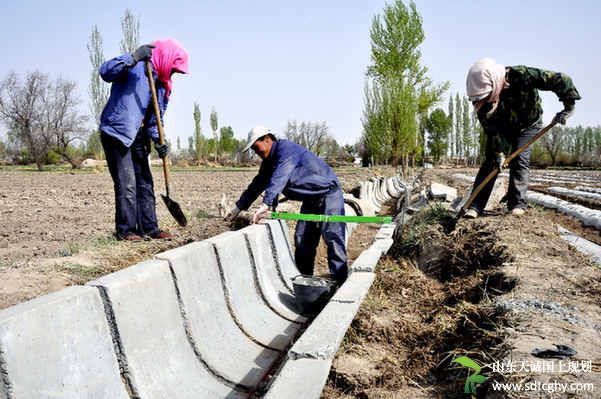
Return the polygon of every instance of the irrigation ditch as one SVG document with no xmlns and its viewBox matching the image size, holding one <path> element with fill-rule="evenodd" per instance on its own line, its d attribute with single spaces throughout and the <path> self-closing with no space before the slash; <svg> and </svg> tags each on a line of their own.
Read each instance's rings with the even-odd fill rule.
<svg viewBox="0 0 601 399">
<path fill-rule="evenodd" d="M 490 363 L 507 353 L 505 327 L 511 326 L 512 319 L 505 310 L 495 305 L 492 299 L 513 289 L 518 282 L 500 270 L 501 266 L 512 259 L 493 231 L 482 226 L 461 227 L 450 233 L 445 232 L 451 214 L 442 207 L 436 205 L 424 209 L 398 231 L 394 243 L 377 268 L 377 278 L 348 332 L 332 368 L 323 398 L 353 397 L 451 397 L 457 394 L 463 395 L 461 380 L 465 380 L 465 370 L 450 362 L 459 355 L 467 355 L 481 364 Z"/>
</svg>

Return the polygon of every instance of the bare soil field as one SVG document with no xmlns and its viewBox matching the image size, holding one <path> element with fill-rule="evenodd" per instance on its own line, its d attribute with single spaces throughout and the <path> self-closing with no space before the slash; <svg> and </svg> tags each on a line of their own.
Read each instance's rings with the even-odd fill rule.
<svg viewBox="0 0 601 399">
<path fill-rule="evenodd" d="M 231 229 L 219 216 L 217 207 L 224 193 L 230 202 L 235 201 L 257 173 L 257 169 L 220 170 L 216 169 L 181 169 L 172 171 L 171 198 L 178 202 L 187 215 L 189 223 L 185 228 L 178 227 L 160 199 L 159 193 L 164 193 L 164 183 L 160 168 L 154 169 L 157 210 L 160 227 L 173 233 L 173 240 L 155 240 L 139 242 L 121 242 L 114 239 L 114 195 L 111 178 L 106 168 L 79 171 L 39 172 L 0 168 L 0 309 L 73 284 L 81 284 L 97 277 L 134 264 L 162 251 L 196 240 L 202 240 Z M 360 182 L 379 173 L 392 174 L 393 170 L 368 170 L 360 167 L 336 170 L 345 191 L 349 191 Z M 376 230 L 362 228 L 350 247 L 359 248 L 370 243 Z"/>
<path fill-rule="evenodd" d="M 445 220 L 437 210 L 428 217 L 439 222 L 406 227 L 377 269 L 378 277 L 347 334 L 333 365 L 322 398 L 455 398 L 470 397 L 463 392 L 469 370 L 451 361 L 459 356 L 468 356 L 482 366 L 481 373 L 488 378 L 471 397 L 485 398 L 599 398 L 601 387 L 601 269 L 562 240 L 557 233 L 557 224 L 568 226 L 579 234 L 599 239 L 598 233 L 551 211 L 534 207 L 522 217 L 505 214 L 501 208 L 475 220 L 461 220 L 453 231 L 445 231 Z M 567 346 L 577 352 L 574 356 L 561 359 L 536 357 L 531 353 L 536 349 L 555 349 L 555 344 Z M 436 170 L 427 172 L 425 180 L 443 182 L 456 170 Z M 504 390 L 494 386 L 495 382 L 521 384 L 521 392 L 514 386 Z M 495 362 L 511 364 L 513 369 L 493 370 Z M 575 388 L 562 391 L 555 383 Z M 587 367 L 568 369 L 569 364 Z M 542 365 L 548 368 L 541 372 L 535 368 Z M 585 384 L 592 384 L 592 390 L 584 390 Z M 532 389 L 525 393 L 526 383 Z"/>
<path fill-rule="evenodd" d="M 432 398 L 466 397 L 462 390 L 468 370 L 450 362 L 455 356 L 466 355 L 485 366 L 482 373 L 492 378 L 478 390 L 478 397 L 598 397 L 601 389 L 601 270 L 559 238 L 556 228 L 559 224 L 601 245 L 599 232 L 563 215 L 534 206 L 522 218 L 505 214 L 501 208 L 475 220 L 462 220 L 452 233 L 435 224 L 418 231 L 404 233 L 380 264 L 376 281 L 352 325 L 336 358 L 323 394 L 323 398 Z M 113 195 L 112 182 L 106 170 L 73 172 L 37 172 L 0 169 L 0 309 L 67 286 L 82 283 L 149 258 L 159 252 L 218 234 L 232 228 L 218 216 L 218 205 L 224 193 L 233 202 L 253 177 L 257 170 L 203 170 L 183 169 L 172 172 L 172 198 L 180 203 L 188 217 L 189 225 L 183 228 L 177 226 L 161 202 L 156 205 L 161 228 L 171 231 L 175 238 L 165 241 L 153 240 L 134 243 L 116 241 L 113 236 Z M 592 371 L 552 373 L 518 372 L 507 375 L 493 374 L 490 366 L 494 361 L 511 360 L 516 364 L 544 360 L 531 356 L 535 348 L 553 348 L 554 344 L 566 345 L 576 350 L 576 355 L 565 361 L 590 362 Z M 566 394 L 499 392 L 492 390 L 492 381 L 525 383 L 532 382 L 593 383 L 596 391 Z M 370 177 L 395 173 L 392 169 L 360 169 L 336 170 L 346 192 Z M 371 244 L 378 226 L 361 224 L 354 232 L 349 245 L 350 262 Z M 470 185 L 450 180 L 453 173 L 475 174 L 475 169 L 437 169 L 426 172 L 424 180 L 450 183 L 462 193 Z M 316 273 L 327 274 L 325 254 L 322 247 L 318 253 Z M 154 169 L 156 196 L 164 190 L 161 169 Z M 594 187 L 601 176 L 600 172 L 583 172 Z M 544 175 L 545 171 L 537 171 L 533 175 Z"/>
</svg>

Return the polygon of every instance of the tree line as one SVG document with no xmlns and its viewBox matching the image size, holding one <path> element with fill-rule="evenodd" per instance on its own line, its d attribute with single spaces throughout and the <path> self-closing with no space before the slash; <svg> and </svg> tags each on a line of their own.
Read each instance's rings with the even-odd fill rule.
<svg viewBox="0 0 601 399">
<path fill-rule="evenodd" d="M 75 82 L 58 77 L 54 80 L 47 74 L 37 71 L 20 76 L 12 71 L 0 83 L 0 119 L 8 128 L 5 141 L 0 140 L 0 160 L 8 159 L 14 163 L 35 163 L 40 171 L 45 164 L 67 161 L 76 169 L 84 158 L 104 159 L 98 128 L 101 114 L 109 96 L 110 85 L 102 80 L 98 72 L 101 65 L 106 61 L 102 35 L 98 26 L 93 25 L 87 46 L 90 65 L 88 92 L 89 100 L 89 114 L 85 115 L 79 108 L 80 100 Z M 251 154 L 241 152 L 247 140 L 236 138 L 231 126 L 220 126 L 217 111 L 213 108 L 209 115 L 211 131 L 205 138 L 202 131 L 200 106 L 194 102 L 192 114 L 195 129 L 184 144 L 178 136 L 173 143 L 169 141 L 172 156 L 176 161 L 183 160 L 196 164 L 209 162 L 228 163 L 247 163 Z M 351 159 L 355 150 L 352 146 L 341 147 L 330 133 L 330 129 L 325 122 L 302 121 L 290 120 L 282 136 L 305 146 L 320 156 L 331 159 Z M 132 54 L 140 44 L 140 19 L 127 8 L 121 20 L 121 31 L 120 52 Z M 90 123 L 94 126 L 91 130 Z"/>
<path fill-rule="evenodd" d="M 450 93 L 446 112 L 440 104 L 449 87 L 449 82 L 435 84 L 428 76 L 428 68 L 422 64 L 420 47 L 425 38 L 421 17 L 414 2 L 395 1 L 384 7 L 382 13 L 373 17 L 370 31 L 371 47 L 371 62 L 367 69 L 363 95 L 362 134 L 357 144 L 341 146 L 330 133 L 330 128 L 325 121 L 288 121 L 282 136 L 298 143 L 331 162 L 351 162 L 358 153 L 363 159 L 363 164 L 389 164 L 405 168 L 428 161 L 437 164 L 443 162 L 473 166 L 481 162 L 486 139 L 467 96 Z M 102 110 L 108 99 L 110 86 L 99 77 L 98 69 L 105 60 L 102 36 L 98 26 L 93 25 L 87 46 L 90 64 L 89 97 L 89 115 L 84 115 L 79 108 L 80 101 L 75 83 L 61 77 L 53 78 L 37 70 L 21 76 L 12 72 L 0 81 L 0 119 L 8 129 L 5 141 L 0 140 L 0 160 L 7 159 L 17 163 L 35 163 L 40 170 L 47 163 L 66 161 L 76 168 L 86 156 L 102 160 L 103 154 L 98 127 Z M 247 163 L 251 154 L 242 152 L 246 139 L 236 139 L 232 126 L 220 126 L 217 112 L 213 107 L 209 115 L 211 131 L 205 138 L 202 131 L 200 106 L 195 102 L 191 111 L 195 129 L 184 144 L 179 137 L 171 144 L 173 158 L 200 164 L 211 162 Z M 541 166 L 558 165 L 600 166 L 601 136 L 600 127 L 579 127 L 556 127 L 532 147 L 532 164 Z M 127 8 L 121 21 L 122 36 L 119 47 L 123 53 L 132 53 L 140 44 L 140 19 Z M 90 121 L 95 127 L 89 130 Z"/>
<path fill-rule="evenodd" d="M 384 7 L 383 12 L 373 18 L 370 31 L 371 47 L 371 62 L 366 73 L 362 122 L 364 131 L 359 142 L 364 164 L 392 164 L 403 168 L 423 162 L 445 163 L 474 166 L 482 162 L 486 143 L 486 136 L 467 97 L 458 93 L 450 94 L 446 111 L 439 105 L 449 86 L 447 82 L 434 84 L 428 76 L 428 69 L 422 65 L 420 47 L 425 37 L 421 17 L 414 2 L 405 3 L 401 0 L 396 0 Z M 541 166 L 601 166 L 601 127 L 555 127 L 533 146 L 531 164 Z"/>
<path fill-rule="evenodd" d="M 442 162 L 454 164 L 474 166 L 483 161 L 486 137 L 479 123 L 471 105 L 465 96 L 461 97 L 457 93 L 455 97 L 450 96 L 447 112 L 440 108 L 435 109 L 429 116 L 426 124 L 428 148 L 427 159 L 436 165 Z M 538 167 L 561 166 L 596 167 L 601 166 L 601 126 L 589 127 L 578 126 L 574 127 L 555 126 L 551 130 L 532 146 L 531 164 Z"/>
</svg>

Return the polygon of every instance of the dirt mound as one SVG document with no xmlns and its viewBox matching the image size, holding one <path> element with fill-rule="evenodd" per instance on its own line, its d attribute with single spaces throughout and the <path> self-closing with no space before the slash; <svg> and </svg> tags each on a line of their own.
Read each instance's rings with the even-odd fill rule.
<svg viewBox="0 0 601 399">
<path fill-rule="evenodd" d="M 378 265 L 376 281 L 351 327 L 331 371 L 330 378 L 323 396 L 327 398 L 351 397 L 451 397 L 462 393 L 460 380 L 465 379 L 465 369 L 450 366 L 456 356 L 467 355 L 481 364 L 490 362 L 507 351 L 504 332 L 500 329 L 510 323 L 506 311 L 493 305 L 490 297 L 512 290 L 516 283 L 497 269 L 504 263 L 511 260 L 505 247 L 499 244 L 494 231 L 485 228 L 459 229 L 447 235 L 439 221 L 445 222 L 445 213 L 430 209 L 415 217 L 397 238 L 387 257 Z"/>
</svg>

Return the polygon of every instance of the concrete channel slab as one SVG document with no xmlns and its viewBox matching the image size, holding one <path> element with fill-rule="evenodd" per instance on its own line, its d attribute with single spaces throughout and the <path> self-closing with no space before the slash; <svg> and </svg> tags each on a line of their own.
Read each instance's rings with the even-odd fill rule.
<svg viewBox="0 0 601 399">
<path fill-rule="evenodd" d="M 345 334 L 375 278 L 375 273 L 352 273 L 326 306 L 305 331 L 289 351 L 289 358 L 294 359 L 306 358 L 311 359 L 324 359 L 331 360 L 338 350 Z"/>
<path fill-rule="evenodd" d="M 273 242 L 276 253 L 277 263 L 277 269 L 286 285 L 290 290 L 292 293 L 293 291 L 292 279 L 300 274 L 295 264 L 291 246 L 287 237 L 289 234 L 287 224 L 286 224 L 279 220 L 267 220 L 263 223 L 268 226 L 269 232 Z"/>
<path fill-rule="evenodd" d="M 348 243 L 353 232 L 357 226 L 357 223 L 345 223 L 345 247 L 348 247 Z M 357 214 L 355 210 L 352 206 L 347 203 L 344 204 L 344 209 L 345 215 L 350 216 L 357 216 Z"/>
<path fill-rule="evenodd" d="M 451 202 L 457 198 L 457 189 L 448 186 L 443 184 L 432 182 L 429 188 L 429 191 L 432 198 L 436 200 L 441 200 Z"/>
<path fill-rule="evenodd" d="M 280 225 L 288 246 L 290 250 L 292 254 L 293 242 L 288 224 L 285 220 L 277 220 Z"/>
<path fill-rule="evenodd" d="M 299 323 L 305 323 L 308 319 L 301 315 L 297 309 L 294 297 L 277 271 L 276 264 L 275 254 L 270 241 L 267 226 L 263 224 L 260 224 L 247 227 L 243 232 L 250 246 L 252 257 L 252 262 L 254 267 L 259 288 L 274 311 L 286 319 Z"/>
<path fill-rule="evenodd" d="M 374 272 L 377 264 L 384 251 L 379 247 L 372 244 L 369 248 L 363 251 L 355 260 L 351 266 L 350 269 L 352 273 L 361 272 Z"/>
<path fill-rule="evenodd" d="M 300 326 L 300 325 L 285 319 L 269 308 L 266 298 L 263 297 L 252 269 L 250 253 L 244 235 L 246 228 L 235 232 L 228 232 L 207 240 L 214 245 L 225 285 L 231 302 L 231 309 L 234 315 L 240 322 L 243 327 L 252 337 L 265 346 L 277 350 L 284 350 L 289 346 Z"/>
<path fill-rule="evenodd" d="M 196 355 L 186 334 L 175 287 L 167 261 L 152 260 L 141 263 L 111 274 L 87 284 L 100 287 L 106 294 L 114 317 L 114 321 L 133 387 L 141 399 L 164 398 L 190 399 L 195 398 L 242 398 L 244 394 L 221 380 L 207 369 Z"/>
<path fill-rule="evenodd" d="M 97 289 L 92 287 L 70 287 L 0 311 L 0 364 L 2 368 L 4 384 L 0 381 L 0 391 L 2 398 L 104 398 L 129 399 L 126 389 L 121 380 L 118 363 L 101 297 Z"/>
<path fill-rule="evenodd" d="M 396 228 L 396 224 L 394 223 L 388 223 L 386 224 L 382 224 L 375 237 L 376 240 L 380 239 L 391 238 L 393 237 L 394 232 Z"/>
<path fill-rule="evenodd" d="M 323 388 L 327 380 L 332 362 L 332 360 L 308 359 L 303 359 L 293 360 L 289 359 L 282 368 L 277 378 L 264 397 L 266 399 L 278 399 L 291 398 L 316 399 L 320 398 Z"/>
<path fill-rule="evenodd" d="M 156 255 L 156 258 L 168 261 L 175 276 L 180 295 L 181 304 L 195 345 L 205 361 L 216 373 L 231 381 L 252 389 L 258 384 L 265 373 L 279 356 L 280 352 L 265 348 L 246 335 L 230 312 L 214 249 L 211 243 L 204 241 L 193 243 Z"/>
<path fill-rule="evenodd" d="M 372 244 L 372 248 L 382 252 L 382 254 L 386 254 L 394 242 L 395 241 L 391 238 L 386 238 L 388 239 L 379 239 L 374 242 L 374 244 Z"/>
</svg>

